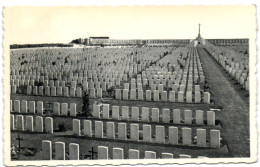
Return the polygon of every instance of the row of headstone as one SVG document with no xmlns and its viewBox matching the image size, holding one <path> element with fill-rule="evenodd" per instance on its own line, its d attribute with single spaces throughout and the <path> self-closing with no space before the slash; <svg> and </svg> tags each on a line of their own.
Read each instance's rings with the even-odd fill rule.
<svg viewBox="0 0 260 167">
<path fill-rule="evenodd" d="M 127 74 L 121 74 L 113 77 L 111 76 L 105 78 L 99 77 L 100 78 L 94 77 L 95 78 L 89 77 L 91 78 L 83 77 L 76 77 L 58 76 L 56 80 L 51 79 L 50 80 L 48 76 L 40 76 L 32 77 L 28 79 L 27 80 L 25 75 L 21 75 L 15 76 L 17 75 L 11 75 L 10 85 L 23 86 L 35 86 L 35 82 L 44 84 L 43 85 L 43 86 L 56 87 L 65 87 L 68 85 L 75 88 L 79 85 L 83 85 L 83 86 L 91 88 L 95 88 L 97 89 L 101 87 L 104 89 L 108 87 L 110 82 L 111 86 L 120 85 L 121 80 L 122 81 L 127 81 L 128 77 Z"/>
<path fill-rule="evenodd" d="M 69 103 L 64 103 L 54 102 L 53 105 L 53 114 L 59 116 L 59 115 L 63 116 L 67 116 L 69 115 L 73 117 L 76 117 L 78 113 L 77 112 L 77 105 L 76 103 L 72 103 L 68 104 Z"/>
<path fill-rule="evenodd" d="M 43 117 L 39 116 L 36 116 L 34 122 L 34 117 L 32 116 L 25 116 L 25 121 L 23 115 L 15 115 L 11 114 L 10 122 L 11 124 L 11 130 L 24 131 L 35 132 L 44 133 L 42 132 L 49 133 L 53 133 L 53 118 L 49 117 L 45 117 L 45 119 L 43 122 Z"/>
<path fill-rule="evenodd" d="M 125 83 L 124 86 L 125 89 L 130 89 L 128 88 L 135 89 L 139 89 L 139 90 L 143 89 L 143 88 L 148 86 L 154 89 L 158 88 L 158 90 L 163 89 L 165 87 L 174 89 L 172 88 L 173 84 L 180 85 L 185 85 L 186 82 L 187 84 L 187 78 L 182 80 L 179 78 L 173 78 L 168 80 L 164 79 L 151 79 L 143 78 L 145 79 L 138 78 L 136 82 L 136 80 L 134 80 L 129 83 Z M 197 83 L 192 82 L 190 82 L 194 80 L 188 80 L 189 83 L 188 84 L 191 84 L 191 86 L 195 85 Z M 202 77 L 204 77 L 203 80 L 205 80 L 205 76 Z M 134 79 L 136 78 L 131 78 Z"/>
<path fill-rule="evenodd" d="M 35 114 L 35 113 L 43 115 L 44 112 L 43 103 L 42 101 L 37 101 L 37 103 L 34 101 L 30 101 L 22 100 L 21 104 L 20 105 L 20 100 L 14 100 L 14 105 L 12 100 L 10 100 L 10 110 L 11 112 L 24 113 Z M 53 114 L 56 115 L 67 116 L 69 115 L 73 117 L 77 116 L 77 105 L 76 103 L 72 103 L 68 104 L 69 103 L 64 103 L 54 102 L 53 105 Z M 37 104 L 35 107 L 35 103 Z"/>
<path fill-rule="evenodd" d="M 43 115 L 44 111 L 43 102 L 41 101 L 36 101 L 38 102 L 33 101 L 29 101 L 29 102 L 25 100 L 19 101 L 21 100 L 10 100 L 10 112 L 25 113 L 35 114 L 36 113 L 42 115 Z M 14 101 L 14 105 L 13 103 Z"/>
<path fill-rule="evenodd" d="M 145 91 L 141 90 L 131 89 L 130 91 L 127 89 L 122 89 L 124 90 L 118 89 L 116 89 L 115 92 L 115 99 L 124 100 L 135 100 L 154 101 L 172 102 L 199 103 L 210 103 L 210 93 L 208 92 L 204 92 L 201 96 L 201 92 L 199 91 L 195 92 L 195 94 L 194 96 L 192 91 L 187 91 L 186 93 L 182 91 L 178 91 L 177 95 L 175 91 L 170 91 L 168 96 L 168 94 L 167 91 L 162 91 L 161 94 L 159 90 L 152 90 L 154 91 L 148 90 Z"/>
<path fill-rule="evenodd" d="M 114 78 L 110 79 L 108 78 L 104 81 L 88 81 L 83 81 L 81 82 L 77 81 L 73 81 L 55 80 L 45 80 L 42 82 L 42 86 L 47 87 L 59 87 L 66 88 L 64 87 L 76 88 L 81 86 L 82 84 L 83 89 L 89 89 L 93 88 L 97 89 L 101 88 L 106 91 L 106 89 L 108 89 L 113 86 L 119 86 L 120 84 L 121 79 L 119 78 L 118 78 L 114 80 Z M 10 81 L 10 85 L 13 86 L 19 87 L 22 86 L 36 86 L 34 82 L 38 82 L 34 80 L 20 80 L 16 79 L 16 80 L 11 79 Z"/>
<path fill-rule="evenodd" d="M 53 153 L 52 145 L 52 141 L 47 140 L 43 140 L 42 143 L 42 150 L 41 152 L 42 160 L 52 160 L 54 156 L 54 160 L 79 160 L 79 144 L 74 143 L 70 143 L 69 146 L 69 153 L 67 156 L 65 148 L 65 143 L 63 142 L 55 142 L 55 147 L 54 151 L 56 151 Z"/>
<path fill-rule="evenodd" d="M 135 149 L 129 149 L 128 152 L 128 157 L 125 157 L 124 154 L 124 149 L 120 148 L 113 148 L 112 151 L 112 157 L 109 153 L 109 148 L 105 146 L 98 146 L 98 158 L 99 160 L 112 159 L 141 159 L 140 156 L 140 151 Z M 173 153 L 166 153 L 162 152 L 159 157 L 157 154 L 156 156 L 156 152 L 152 151 L 144 151 L 144 159 L 171 159 L 176 158 Z M 189 155 L 185 154 L 179 154 L 177 158 L 185 159 L 188 158 L 193 158 Z M 201 156 L 196 157 L 199 158 L 207 158 L 209 157 Z"/>
<path fill-rule="evenodd" d="M 205 79 L 205 77 L 202 71 L 199 74 L 196 69 L 195 71 L 196 71 L 193 75 L 193 68 L 188 75 L 188 72 L 182 72 L 182 70 L 179 70 L 177 74 L 176 71 L 173 74 L 169 75 L 157 75 L 157 73 L 160 73 L 156 70 L 150 73 L 155 73 L 155 75 L 149 74 L 150 69 L 147 69 L 143 75 L 142 73 L 142 76 L 136 80 L 131 80 L 131 83 L 136 83 L 134 82 L 140 83 L 144 83 L 142 84 L 147 85 L 149 82 L 149 86 L 151 86 L 151 84 L 163 84 L 164 86 L 169 85 L 173 83 L 179 84 L 183 82 L 183 81 L 186 82 L 188 77 L 189 80 L 193 80 L 194 81 L 190 83 L 198 84 L 199 83 L 204 83 Z"/>
<path fill-rule="evenodd" d="M 33 95 L 48 96 L 52 96 L 69 97 L 82 97 L 82 88 L 80 87 L 75 88 L 63 87 L 51 87 L 45 86 L 47 87 L 41 86 L 27 86 L 27 91 L 26 89 L 27 95 Z"/>
<path fill-rule="evenodd" d="M 73 134 L 76 136 L 81 136 L 83 131 L 83 136 L 99 138 L 103 138 L 115 140 L 125 140 L 139 142 L 139 141 L 147 143 L 169 144 L 174 145 L 192 146 L 203 147 L 220 148 L 220 130 L 210 129 L 210 135 L 209 143 L 207 143 L 206 134 L 206 129 L 202 129 L 200 128 L 196 129 L 196 136 L 192 137 L 192 128 L 183 127 L 181 130 L 182 131 L 181 140 L 179 140 L 179 133 L 177 127 L 169 126 L 167 130 L 169 134 L 164 134 L 166 129 L 165 126 L 159 125 L 155 125 L 155 137 L 153 137 L 152 132 L 152 126 L 147 124 L 143 124 L 143 130 L 139 130 L 139 123 L 130 123 L 130 133 L 128 132 L 127 123 L 118 123 L 117 126 L 118 133 L 116 134 L 115 130 L 116 130 L 114 122 L 106 122 L 105 126 L 106 132 L 106 137 L 104 134 L 104 126 L 103 121 L 94 121 L 94 132 L 92 129 L 92 120 L 84 120 L 83 125 L 83 130 L 81 128 L 81 121 L 78 119 L 73 119 L 72 123 L 73 127 Z M 131 137 L 128 140 L 128 134 Z M 166 135 L 169 137 L 166 139 Z M 192 143 L 195 141 L 196 144 Z M 142 137 L 142 139 L 139 138 Z"/>
<path fill-rule="evenodd" d="M 47 87 L 39 86 L 27 86 L 27 95 L 34 95 L 47 96 L 51 96 L 68 97 L 77 97 L 81 98 L 83 94 L 82 89 L 81 87 L 74 88 L 64 87 L 65 88 L 59 87 L 51 87 L 45 86 Z M 90 98 L 102 98 L 102 88 L 97 89 L 93 88 L 91 89 L 87 89 L 83 91 L 87 91 L 90 96 Z"/>
<path fill-rule="evenodd" d="M 111 109 L 109 104 L 93 104 L 93 117 L 96 118 L 101 119 L 106 119 L 121 120 L 130 121 L 151 122 L 181 124 L 185 124 L 189 125 L 195 123 L 193 122 L 194 120 L 196 125 L 204 125 L 204 111 L 200 110 L 196 110 L 195 113 L 195 118 L 194 115 L 194 111 L 190 110 L 187 109 L 182 111 L 179 109 L 175 109 L 171 110 L 167 108 L 163 108 L 161 111 L 157 108 L 139 107 L 131 107 L 130 110 L 128 106 L 122 106 L 120 112 L 120 108 L 121 107 L 113 105 Z M 213 111 L 207 111 L 206 114 L 206 124 L 210 126 L 214 126 L 215 124 L 215 112 Z M 181 117 L 182 113 L 184 116 L 184 118 Z"/>
<path fill-rule="evenodd" d="M 79 144 L 75 143 L 70 143 L 69 146 L 69 151 L 67 155 L 65 148 L 66 143 L 64 142 L 55 142 L 54 148 L 53 150 L 52 141 L 48 140 L 43 140 L 42 143 L 42 149 L 41 154 L 42 160 L 78 160 L 80 159 L 79 152 L 80 154 L 79 148 Z M 104 146 L 98 146 L 97 149 L 97 159 L 101 160 L 110 159 L 140 159 L 140 151 L 135 149 L 129 149 L 128 152 L 128 158 L 124 158 L 124 149 L 120 148 L 113 148 L 112 152 L 112 156 L 109 155 L 108 147 Z M 145 151 L 144 154 L 144 159 L 173 159 L 174 157 L 173 153 L 166 153 L 162 152 L 160 157 L 156 157 L 156 152 L 152 151 Z M 191 158 L 191 156 L 186 154 L 180 154 L 179 153 L 178 158 Z M 203 156 L 199 156 L 196 158 L 208 158 L 204 156 Z"/>
<path fill-rule="evenodd" d="M 199 92 L 201 91 L 200 86 L 201 85 L 197 85 L 193 86 L 192 84 L 188 84 L 187 86 L 182 84 L 180 86 L 179 82 L 178 84 L 169 83 L 166 87 L 166 85 L 160 83 L 156 84 L 152 83 L 149 85 L 149 87 L 144 88 L 142 83 L 138 83 L 136 88 L 136 84 L 135 83 L 131 83 L 130 87 L 129 84 L 130 83 L 124 83 L 124 91 L 125 89 L 131 91 L 129 90 L 134 90 L 141 91 L 145 89 L 148 90 L 152 90 L 150 91 L 158 90 L 160 94 L 161 93 L 164 91 L 165 91 L 169 92 L 164 87 L 171 88 L 172 91 L 176 92 L 180 91 L 184 92 L 188 91 L 195 92 Z M 174 82 L 173 80 L 172 82 Z"/>
<path fill-rule="evenodd" d="M 235 63 L 236 59 L 236 55 L 234 56 L 234 60 L 231 55 L 231 54 L 235 54 L 234 52 L 232 53 L 231 52 L 229 56 L 224 56 L 223 53 L 219 53 L 216 48 L 220 49 L 224 49 L 219 47 L 213 46 L 215 47 L 209 48 L 211 47 L 207 47 L 207 49 L 215 60 L 223 67 L 225 71 L 229 73 L 229 75 L 237 81 L 245 90 L 249 90 L 249 68 L 248 70 L 249 65 L 249 61 L 248 59 L 243 61 L 239 63 Z M 226 50 L 228 49 L 226 48 L 225 48 Z M 240 57 L 239 55 L 237 56 Z M 236 53 L 238 54 L 240 53 Z"/>
</svg>

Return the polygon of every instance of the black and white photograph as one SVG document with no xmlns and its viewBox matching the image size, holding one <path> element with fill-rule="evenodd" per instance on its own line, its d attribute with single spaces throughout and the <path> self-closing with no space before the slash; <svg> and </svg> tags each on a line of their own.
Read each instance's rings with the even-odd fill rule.
<svg viewBox="0 0 260 167">
<path fill-rule="evenodd" d="M 254 5 L 228 5 L 224 6 L 121 6 L 33 7 L 21 6 L 4 8 L 4 39 L 5 83 L 4 88 L 5 98 L 4 134 L 5 164 L 28 165 L 66 165 L 107 164 L 192 163 L 253 162 L 257 161 L 256 98 L 256 10 Z"/>
</svg>

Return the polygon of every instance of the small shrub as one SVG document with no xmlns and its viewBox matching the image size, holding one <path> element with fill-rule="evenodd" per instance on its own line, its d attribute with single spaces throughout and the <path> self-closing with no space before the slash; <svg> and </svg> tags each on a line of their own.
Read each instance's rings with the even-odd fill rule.
<svg viewBox="0 0 260 167">
<path fill-rule="evenodd" d="M 65 124 L 66 123 L 62 122 L 58 124 L 59 131 L 61 132 L 65 132 L 66 130 Z"/>
</svg>

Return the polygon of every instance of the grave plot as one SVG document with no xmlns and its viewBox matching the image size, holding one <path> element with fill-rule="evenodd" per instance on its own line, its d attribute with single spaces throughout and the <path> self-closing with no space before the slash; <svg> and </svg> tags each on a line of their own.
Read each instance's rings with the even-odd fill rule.
<svg viewBox="0 0 260 167">
<path fill-rule="evenodd" d="M 210 103 L 210 93 L 205 90 L 204 89 L 205 78 L 197 51 L 192 48 L 179 48 L 172 51 L 172 53 L 165 56 L 157 61 L 156 63 L 152 64 L 135 77 L 133 77 L 129 83 L 124 83 L 124 89 L 116 89 L 116 99 L 128 100 L 155 101 L 175 102 L 196 103 Z"/>
<path fill-rule="evenodd" d="M 209 43 L 208 47 L 206 47 L 207 50 L 219 64 L 223 67 L 225 71 L 229 73 L 230 77 L 232 77 L 238 83 L 242 86 L 242 88 L 248 91 L 249 91 L 249 58 L 248 53 L 244 54 L 245 53 L 239 53 L 233 50 L 226 47 L 218 47 L 211 44 L 211 46 Z"/>
<path fill-rule="evenodd" d="M 11 86 L 16 86 L 16 91 L 12 91 L 11 98 L 11 133 L 12 143 L 17 143 L 17 135 L 23 138 L 22 147 L 35 148 L 35 145 L 45 145 L 48 152 L 53 151 L 45 157 L 41 155 L 47 150 L 35 149 L 35 155 L 30 159 L 86 159 L 90 150 L 96 152 L 96 156 L 90 159 L 98 159 L 98 150 L 102 147 L 108 150 L 107 159 L 116 159 L 111 151 L 118 147 L 124 155 L 117 155 L 124 159 L 131 158 L 128 150 L 139 150 L 141 159 L 150 157 L 157 158 L 179 158 L 188 157 L 197 158 L 201 156 L 212 157 L 219 157 L 230 154 L 223 134 L 223 130 L 219 113 L 209 110 L 210 94 L 205 86 L 205 77 L 200 58 L 196 49 L 191 47 L 172 48 L 168 47 L 144 47 L 142 48 L 105 48 L 84 50 L 80 49 L 42 49 L 15 51 L 12 52 Z M 89 115 L 82 115 L 84 105 L 83 98 L 87 93 Z M 70 143 L 72 143 L 71 149 L 75 149 L 75 157 L 70 157 Z M 29 158 L 21 155 L 20 160 Z M 57 147 L 59 151 L 55 151 L 57 143 Z"/>
<path fill-rule="evenodd" d="M 152 63 L 164 55 L 167 49 L 145 48 L 140 49 L 132 48 L 127 48 L 125 49 L 103 49 L 97 50 L 95 49 L 84 51 L 77 49 L 50 49 L 50 51 L 42 50 L 30 51 L 26 50 L 12 51 L 11 56 L 12 57 L 11 64 L 11 83 L 12 94 L 18 93 L 21 94 L 46 96 L 75 97 L 82 97 L 83 92 L 85 91 L 90 94 L 90 98 L 103 98 L 102 92 L 107 96 L 113 96 L 107 91 L 117 86 L 120 86 L 120 82 L 129 80 L 127 78 L 135 75 L 143 69 L 146 64 Z"/>
<path fill-rule="evenodd" d="M 212 129 L 210 124 L 201 126 L 197 128 L 195 127 L 189 127 L 189 123 L 191 123 L 192 118 L 191 111 L 189 110 L 184 111 L 184 123 L 181 123 L 180 116 L 177 117 L 173 115 L 174 122 L 171 123 L 167 118 L 168 112 L 170 110 L 163 110 L 161 117 L 158 110 L 152 109 L 152 113 L 149 114 L 148 120 L 145 119 L 147 114 L 142 113 L 141 117 L 143 120 L 137 120 L 138 116 L 136 107 L 133 107 L 131 113 L 126 118 L 128 119 L 117 120 L 113 120 L 113 118 L 107 121 L 98 119 L 90 120 L 82 120 L 65 117 L 52 117 L 54 118 L 46 117 L 45 118 L 44 126 L 51 126 L 51 132 L 46 130 L 42 131 L 34 131 L 30 129 L 21 129 L 16 127 L 28 126 L 27 121 L 29 116 L 33 121 L 32 116 L 27 115 L 25 117 L 26 123 L 18 120 L 23 116 L 16 113 L 16 121 L 13 115 L 12 118 L 12 127 L 15 127 L 13 130 L 13 134 L 21 133 L 28 138 L 28 134 L 35 133 L 38 135 L 45 134 L 44 137 L 50 139 L 58 138 L 60 140 L 67 141 L 75 138 L 78 139 L 86 138 L 94 141 L 96 140 L 104 142 L 108 145 L 119 142 L 121 146 L 127 147 L 124 149 L 129 149 L 126 143 L 120 143 L 123 141 L 127 141 L 127 143 L 137 142 L 139 144 L 153 144 L 153 147 L 163 147 L 163 145 L 173 145 L 178 149 L 181 155 L 184 145 L 188 150 L 190 147 L 198 149 L 194 152 L 193 156 L 199 156 L 195 153 L 198 152 L 209 155 L 207 151 L 203 151 L 199 148 L 202 147 L 211 148 L 210 143 L 214 131 L 219 134 L 218 141 L 219 147 L 216 151 L 211 150 L 210 152 L 216 152 L 214 156 L 217 156 L 219 151 L 222 154 L 228 152 L 226 146 L 222 144 L 220 145 L 221 140 L 220 133 L 217 126 Z M 98 105 L 94 104 L 93 109 L 96 113 L 98 109 L 102 116 L 106 117 L 110 115 L 105 111 L 109 111 L 109 105 Z M 41 123 L 34 122 L 34 126 L 30 124 L 31 129 L 38 129 L 39 123 L 43 129 L 42 120 L 44 120 L 35 114 L 33 118 Z M 196 111 L 196 123 L 197 125 L 205 123 L 201 117 L 202 111 Z M 65 126 L 68 131 L 59 131 L 59 122 L 65 122 Z M 208 113 L 205 119 L 214 121 L 214 115 Z M 174 113 L 180 113 L 179 109 L 172 112 Z M 50 133 L 53 134 L 47 137 L 46 133 Z M 47 123 L 47 118 L 52 120 Z M 126 114 L 122 110 L 120 114 Z M 112 112 L 115 118 L 116 112 Z M 27 144 L 29 148 L 33 145 Z M 123 118 L 126 116 L 119 116 Z M 201 135 L 205 137 L 200 138 Z M 204 126 L 210 126 L 207 128 Z"/>
</svg>

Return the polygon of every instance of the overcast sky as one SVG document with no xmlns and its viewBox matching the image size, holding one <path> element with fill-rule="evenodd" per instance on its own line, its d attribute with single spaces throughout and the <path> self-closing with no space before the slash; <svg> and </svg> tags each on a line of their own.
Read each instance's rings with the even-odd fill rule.
<svg viewBox="0 0 260 167">
<path fill-rule="evenodd" d="M 254 6 L 213 6 L 203 7 L 193 6 L 176 7 L 172 6 L 154 7 L 130 7 L 119 7 L 47 7 L 43 8 L 37 7 L 10 7 L 5 9 L 4 17 L 5 17 L 4 23 L 5 31 L 7 35 L 7 43 L 12 44 L 37 43 L 67 43 L 76 38 L 85 38 L 89 36 L 108 36 L 112 39 L 195 39 L 198 33 L 198 23 L 201 23 L 201 36 L 207 39 L 212 38 L 248 38 L 255 30 L 255 18 L 253 17 L 255 13 Z"/>
</svg>

